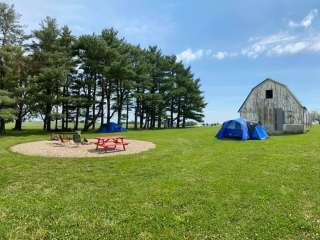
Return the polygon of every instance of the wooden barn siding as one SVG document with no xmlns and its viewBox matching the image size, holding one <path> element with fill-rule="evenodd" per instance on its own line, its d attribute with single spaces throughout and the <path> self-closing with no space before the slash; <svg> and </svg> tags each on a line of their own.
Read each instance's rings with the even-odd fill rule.
<svg viewBox="0 0 320 240">
<path fill-rule="evenodd" d="M 259 86 L 249 95 L 247 100 L 244 105 L 240 111 L 240 115 L 244 118 L 250 121 L 260 121 L 266 127 L 269 132 L 277 132 L 275 129 L 275 113 L 277 108 L 284 110 L 284 124 L 304 124 L 304 110 L 291 95 L 287 88 L 283 86 L 272 81 L 266 81 L 265 83 Z M 273 99 L 266 99 L 265 91 L 271 89 L 273 90 Z"/>
</svg>

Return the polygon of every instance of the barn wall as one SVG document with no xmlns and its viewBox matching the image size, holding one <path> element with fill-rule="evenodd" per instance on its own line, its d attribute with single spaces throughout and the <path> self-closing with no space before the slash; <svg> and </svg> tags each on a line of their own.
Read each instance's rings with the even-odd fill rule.
<svg viewBox="0 0 320 240">
<path fill-rule="evenodd" d="M 283 125 L 278 123 L 283 122 L 283 124 L 304 125 L 305 121 L 305 111 L 303 107 L 298 104 L 296 100 L 288 90 L 287 88 L 276 82 L 270 80 L 265 82 L 253 90 L 240 110 L 240 116 L 250 121 L 261 122 L 266 128 L 269 133 L 282 133 L 286 130 L 291 128 L 290 127 L 285 129 Z M 270 90 L 273 89 L 273 99 L 266 99 L 266 90 Z M 304 129 L 304 126 L 301 127 Z"/>
</svg>

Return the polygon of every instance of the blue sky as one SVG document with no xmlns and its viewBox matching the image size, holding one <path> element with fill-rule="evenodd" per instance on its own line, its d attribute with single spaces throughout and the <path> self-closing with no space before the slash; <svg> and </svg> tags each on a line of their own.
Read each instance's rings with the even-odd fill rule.
<svg viewBox="0 0 320 240">
<path fill-rule="evenodd" d="M 158 45 L 165 54 L 174 54 L 187 65 L 191 65 L 196 77 L 201 79 L 203 89 L 208 105 L 205 112 L 207 122 L 221 121 L 239 116 L 237 111 L 252 87 L 268 77 L 285 83 L 309 110 L 320 110 L 320 0 L 314 0 L 241 0 L 214 1 L 208 0 L 201 0 L 197 1 L 187 0 L 176 1 L 172 0 L 90 0 L 64 0 L 7 0 L 6 2 L 15 4 L 16 8 L 22 15 L 22 22 L 27 25 L 28 30 L 37 28 L 40 22 L 46 15 L 57 18 L 60 25 L 67 24 L 77 36 L 84 33 L 100 32 L 105 27 L 114 27 L 131 43 L 140 44 L 145 47 L 149 45 Z"/>
</svg>

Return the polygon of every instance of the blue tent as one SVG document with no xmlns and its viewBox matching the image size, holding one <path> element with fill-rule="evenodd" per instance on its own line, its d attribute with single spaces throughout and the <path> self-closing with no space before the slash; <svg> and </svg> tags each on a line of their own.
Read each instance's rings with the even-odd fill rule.
<svg viewBox="0 0 320 240">
<path fill-rule="evenodd" d="M 268 138 L 269 136 L 263 126 L 259 124 L 253 124 L 253 128 L 250 132 L 250 128 L 249 127 L 250 139 L 262 140 Z"/>
<path fill-rule="evenodd" d="M 242 118 L 238 118 L 238 119 L 231 120 L 224 122 L 221 128 L 217 134 L 216 136 L 218 139 L 229 138 L 233 138 L 243 140 L 254 139 L 258 139 L 260 140 L 265 139 L 269 136 L 268 135 L 264 128 L 260 124 L 254 123 L 250 123 L 246 122 L 246 120 Z"/>
<path fill-rule="evenodd" d="M 105 133 L 122 132 L 127 131 L 127 129 L 123 128 L 119 125 L 113 122 L 108 123 L 110 124 L 103 124 L 99 129 L 97 132 L 101 133 Z"/>
</svg>

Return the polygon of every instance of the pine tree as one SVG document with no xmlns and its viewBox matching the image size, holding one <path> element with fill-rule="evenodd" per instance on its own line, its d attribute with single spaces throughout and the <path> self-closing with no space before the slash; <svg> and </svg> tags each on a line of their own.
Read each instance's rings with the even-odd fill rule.
<svg viewBox="0 0 320 240">
<path fill-rule="evenodd" d="M 2 48 L 2 54 L 4 61 L 4 65 L 5 75 L 4 79 L 6 82 L 6 87 L 12 94 L 15 100 L 16 105 L 15 130 L 21 130 L 22 126 L 22 123 L 29 112 L 30 100 L 30 71 L 30 58 L 25 51 L 24 47 L 18 46 L 6 46 Z"/>
<path fill-rule="evenodd" d="M 15 102 L 13 98 L 9 92 L 4 90 L 0 90 L 0 135 L 3 135 L 5 132 L 5 122 L 11 121 L 14 120 L 15 116 L 15 112 L 14 105 L 15 107 Z"/>
<path fill-rule="evenodd" d="M 25 35 L 21 24 L 20 23 L 20 14 L 17 13 L 14 8 L 14 5 L 9 5 L 5 3 L 0 3 L 0 42 L 1 46 L 20 44 L 25 40 Z"/>
<path fill-rule="evenodd" d="M 72 75 L 75 71 L 76 62 L 73 58 L 73 47 L 75 43 L 75 39 L 67 25 L 62 28 L 61 35 L 59 41 L 59 43 L 61 47 L 61 51 L 64 52 L 66 63 L 65 68 L 66 66 L 67 73 L 66 73 L 62 88 L 62 96 L 60 97 L 62 108 L 61 113 L 62 125 L 62 129 L 69 129 L 70 111 L 72 108 L 70 104 L 72 100 L 72 97 L 70 93 L 70 88 L 74 79 Z"/>
<path fill-rule="evenodd" d="M 21 60 L 22 44 L 26 37 L 24 34 L 22 27 L 19 22 L 20 15 L 15 10 L 13 5 L 9 5 L 5 3 L 0 3 L 0 76 L 0 87 L 1 95 L 0 112 L 1 110 L 0 119 L 0 134 L 3 134 L 5 130 L 5 123 L 9 120 L 15 120 L 12 116 L 14 106 L 11 104 L 15 102 L 13 96 L 17 98 L 23 96 L 18 92 L 21 90 L 22 86 L 24 68 L 19 68 L 23 65 Z M 21 111 L 21 101 L 17 101 L 17 112 Z M 18 58 L 14 60 L 14 54 Z M 13 56 L 9 56 L 12 52 Z"/>
<path fill-rule="evenodd" d="M 84 113 L 85 123 L 84 130 L 86 131 L 91 127 L 95 127 L 96 121 L 103 111 L 103 96 L 98 101 L 98 96 L 102 94 L 105 90 L 104 87 L 101 87 L 102 81 L 101 81 L 103 70 L 105 66 L 106 45 L 105 41 L 98 36 L 94 35 L 84 35 L 79 38 L 75 47 L 79 61 L 79 73 L 82 88 L 81 91 L 81 98 L 82 102 L 81 105 L 85 107 Z M 98 88 L 100 82 L 100 89 Z"/>
<path fill-rule="evenodd" d="M 35 40 L 32 45 L 33 55 L 33 61 L 37 72 L 33 78 L 33 84 L 36 103 L 36 109 L 43 118 L 44 124 L 43 129 L 49 131 L 51 130 L 51 124 L 53 112 L 52 113 L 53 108 L 61 103 L 62 90 L 66 77 L 70 71 L 69 58 L 64 50 L 61 46 L 59 37 L 61 32 L 57 25 L 56 20 L 48 17 L 40 23 L 40 30 L 34 31 Z"/>
</svg>

